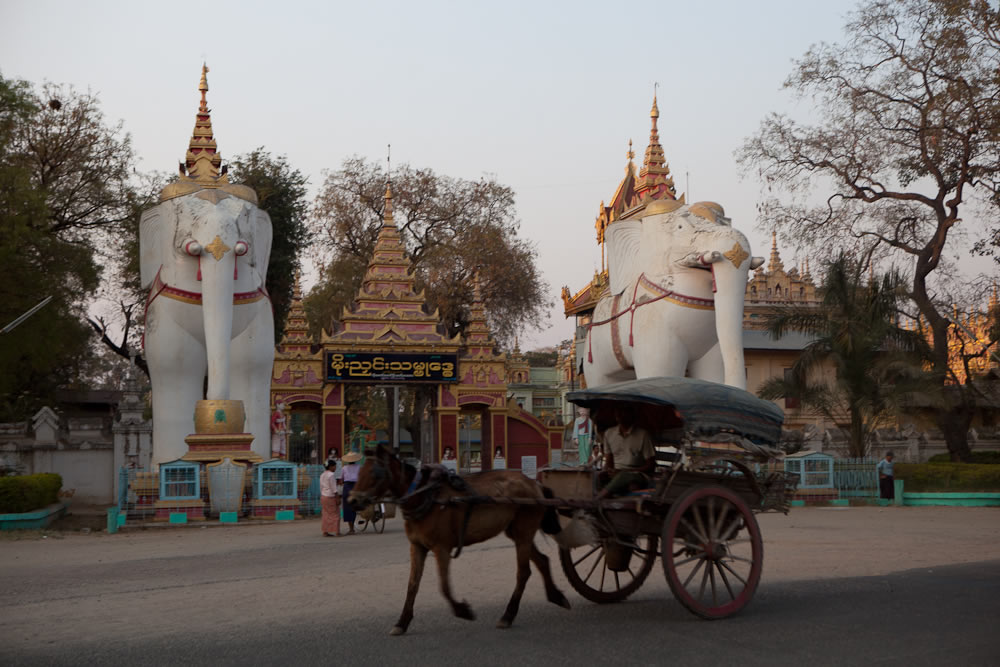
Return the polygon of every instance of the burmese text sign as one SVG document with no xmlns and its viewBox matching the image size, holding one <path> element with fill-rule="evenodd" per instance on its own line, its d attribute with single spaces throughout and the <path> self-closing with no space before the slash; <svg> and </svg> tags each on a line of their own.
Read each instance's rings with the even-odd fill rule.
<svg viewBox="0 0 1000 667">
<path fill-rule="evenodd" d="M 336 381 L 420 382 L 427 383 L 458 382 L 457 372 L 458 362 L 457 354 L 414 354 L 392 353 L 350 353 L 326 352 L 326 370 L 327 380 Z"/>
</svg>

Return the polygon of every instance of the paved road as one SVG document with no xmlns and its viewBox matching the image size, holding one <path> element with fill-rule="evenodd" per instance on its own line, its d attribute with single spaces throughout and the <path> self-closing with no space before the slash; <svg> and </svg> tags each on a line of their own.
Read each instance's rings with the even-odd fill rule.
<svg viewBox="0 0 1000 667">
<path fill-rule="evenodd" d="M 398 519 L 383 534 L 324 540 L 315 521 L 275 526 L 168 529 L 116 535 L 69 535 L 30 540 L 0 540 L 0 597 L 3 601 L 0 664 L 351 664 L 355 665 L 550 664 L 620 664 L 873 665 L 1000 665 L 1000 511 L 987 509 L 901 508 L 841 510 L 808 509 L 760 517 L 766 550 L 764 579 L 752 604 L 741 615 L 719 622 L 698 621 L 671 598 L 658 566 L 643 589 L 625 603 L 600 607 L 580 599 L 557 571 L 557 580 L 575 605 L 569 612 L 545 602 L 538 576 L 532 578 L 513 629 L 493 629 L 513 585 L 513 552 L 505 538 L 468 548 L 453 568 L 453 584 L 459 596 L 468 599 L 480 617 L 472 623 L 452 618 L 438 592 L 434 567 L 427 570 L 409 635 L 387 637 L 401 606 L 407 570 L 407 548 Z"/>
</svg>

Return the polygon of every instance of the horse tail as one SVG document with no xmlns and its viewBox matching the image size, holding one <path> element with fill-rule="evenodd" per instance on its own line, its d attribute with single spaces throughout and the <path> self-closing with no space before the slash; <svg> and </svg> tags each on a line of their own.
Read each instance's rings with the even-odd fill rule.
<svg viewBox="0 0 1000 667">
<path fill-rule="evenodd" d="M 555 507 L 546 507 L 542 520 L 541 527 L 544 533 L 552 535 L 556 535 L 560 533 L 562 529 Z M 551 499 L 555 497 L 553 491 L 547 487 L 542 486 L 542 490 L 543 496 L 547 499 Z"/>
</svg>

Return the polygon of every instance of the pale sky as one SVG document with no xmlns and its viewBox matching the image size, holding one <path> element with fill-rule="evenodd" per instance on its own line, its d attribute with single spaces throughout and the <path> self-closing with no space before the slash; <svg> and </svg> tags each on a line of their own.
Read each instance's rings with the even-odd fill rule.
<svg viewBox="0 0 1000 667">
<path fill-rule="evenodd" d="M 554 307 L 542 333 L 521 337 L 522 350 L 555 343 L 572 336 L 572 321 L 564 319 L 559 291 L 566 284 L 574 292 L 588 282 L 601 262 L 593 225 L 600 201 L 610 199 L 623 174 L 629 138 L 639 165 L 649 137 L 649 115 L 654 82 L 659 82 L 660 138 L 679 193 L 689 191 L 688 201 L 716 200 L 751 241 L 753 254 L 768 256 L 771 236 L 757 221 L 758 181 L 741 180 L 732 154 L 769 111 L 791 109 L 795 100 L 780 88 L 796 59 L 814 42 L 840 40 L 845 16 L 855 3 L 838 0 L 781 0 L 693 2 L 420 2 L 69 2 L 0 0 L 0 71 L 6 77 L 68 84 L 98 93 L 107 120 L 124 120 L 143 170 L 173 171 L 184 154 L 193 127 L 202 59 L 208 62 L 213 127 L 223 159 L 263 146 L 306 174 L 315 193 L 325 169 L 336 170 L 347 155 L 382 160 L 390 142 L 393 161 L 471 180 L 490 173 L 516 191 L 521 236 L 533 240 Z M 786 267 L 797 261 L 790 248 L 782 252 Z"/>
</svg>

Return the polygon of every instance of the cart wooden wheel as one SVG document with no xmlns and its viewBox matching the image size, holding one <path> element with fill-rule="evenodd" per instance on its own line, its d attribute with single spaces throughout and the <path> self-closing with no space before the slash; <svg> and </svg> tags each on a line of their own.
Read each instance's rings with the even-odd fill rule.
<svg viewBox="0 0 1000 667">
<path fill-rule="evenodd" d="M 559 554 L 563 571 L 573 588 L 586 599 L 598 603 L 608 603 L 622 601 L 639 589 L 652 570 L 657 554 L 658 537 L 641 535 L 636 540 L 636 544 L 642 551 L 620 545 L 610 539 L 603 539 L 599 542 L 572 549 L 560 548 Z"/>
<path fill-rule="evenodd" d="M 673 504 L 665 519 L 662 533 L 663 567 L 669 587 L 679 602 L 693 613 L 707 619 L 721 619 L 735 614 L 749 603 L 758 585 L 762 569 L 763 547 L 758 524 L 748 505 L 733 491 L 722 486 L 704 485 L 688 490 Z"/>
</svg>

